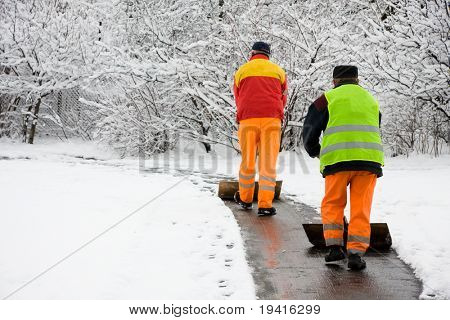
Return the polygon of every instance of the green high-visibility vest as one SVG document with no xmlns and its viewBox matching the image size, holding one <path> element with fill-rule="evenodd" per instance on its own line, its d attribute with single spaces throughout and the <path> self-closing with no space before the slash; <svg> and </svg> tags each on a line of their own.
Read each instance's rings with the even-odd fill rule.
<svg viewBox="0 0 450 320">
<path fill-rule="evenodd" d="M 325 96 L 328 102 L 329 120 L 325 131 L 323 137 L 320 155 L 320 169 L 322 173 L 326 166 L 341 162 L 359 160 L 377 162 L 384 166 L 384 155 L 379 126 L 379 108 L 378 103 L 371 94 L 360 86 L 355 84 L 345 84 L 326 92 Z"/>
</svg>

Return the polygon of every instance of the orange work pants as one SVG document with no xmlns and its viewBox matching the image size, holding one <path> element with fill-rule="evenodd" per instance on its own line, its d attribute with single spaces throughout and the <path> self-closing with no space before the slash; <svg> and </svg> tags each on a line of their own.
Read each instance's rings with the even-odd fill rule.
<svg viewBox="0 0 450 320">
<path fill-rule="evenodd" d="M 276 181 L 276 165 L 280 146 L 281 126 L 281 120 L 277 118 L 253 118 L 240 121 L 238 135 L 242 158 L 239 174 L 239 189 L 241 200 L 248 203 L 253 201 L 255 177 L 256 154 L 259 153 L 258 159 L 259 179 L 258 204 L 258 208 L 270 208 L 274 197 Z"/>
<path fill-rule="evenodd" d="M 343 246 L 343 235 L 344 227 L 343 223 L 344 211 L 347 201 L 347 186 L 350 185 L 350 220 L 348 228 L 348 232 L 347 249 L 348 253 L 354 253 L 363 255 L 369 246 L 370 242 L 370 216 L 373 194 L 376 183 L 377 176 L 371 172 L 365 171 L 343 171 L 325 177 L 325 195 L 322 202 L 321 210 L 324 234 L 327 246 L 334 245 L 339 245 Z"/>
</svg>

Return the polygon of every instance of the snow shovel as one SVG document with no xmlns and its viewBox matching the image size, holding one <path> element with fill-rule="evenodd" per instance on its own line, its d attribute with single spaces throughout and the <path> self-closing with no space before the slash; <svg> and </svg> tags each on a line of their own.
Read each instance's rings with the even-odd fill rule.
<svg viewBox="0 0 450 320">
<path fill-rule="evenodd" d="M 228 180 L 223 180 L 219 182 L 219 186 L 218 195 L 220 198 L 224 200 L 233 199 L 234 197 L 235 192 L 239 190 L 239 183 L 238 181 Z M 274 199 L 279 199 L 281 191 L 282 181 L 276 181 L 275 192 Z M 258 182 L 255 182 L 254 196 L 254 200 L 257 200 L 258 189 L 259 187 Z"/>
<path fill-rule="evenodd" d="M 370 247 L 377 250 L 386 250 L 390 248 L 392 244 L 392 240 L 388 226 L 386 223 L 370 223 L 371 228 Z M 323 232 L 323 224 L 303 224 L 303 227 L 309 240 L 315 247 L 322 248 L 326 247 Z M 347 242 L 348 230 L 348 222 L 344 216 L 344 244 L 348 243 Z"/>
</svg>

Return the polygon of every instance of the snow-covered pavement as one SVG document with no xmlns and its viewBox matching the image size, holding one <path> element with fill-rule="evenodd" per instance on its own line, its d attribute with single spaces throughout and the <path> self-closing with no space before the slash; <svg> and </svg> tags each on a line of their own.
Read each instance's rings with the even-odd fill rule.
<svg viewBox="0 0 450 320">
<path fill-rule="evenodd" d="M 0 225 L 0 296 L 5 297 L 31 279 L 113 226 L 110 230 L 10 297 L 12 299 L 246 299 L 255 299 L 254 284 L 248 267 L 238 226 L 231 212 L 219 199 L 201 191 L 186 178 L 157 173 L 139 174 L 137 160 L 121 163 L 108 160 L 109 154 L 95 151 L 95 147 L 59 144 L 50 146 L 0 143 L 0 192 L 1 196 Z M 96 157 L 107 161 L 84 160 L 73 156 Z M 119 221 L 129 215 L 126 220 L 114 226 Z"/>
</svg>

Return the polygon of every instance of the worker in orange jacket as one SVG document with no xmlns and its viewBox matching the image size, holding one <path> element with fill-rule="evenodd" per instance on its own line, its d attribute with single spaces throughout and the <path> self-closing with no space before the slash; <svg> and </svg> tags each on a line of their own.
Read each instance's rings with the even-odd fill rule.
<svg viewBox="0 0 450 320">
<path fill-rule="evenodd" d="M 287 100 L 287 80 L 285 72 L 281 67 L 270 61 L 271 50 L 269 44 L 262 42 L 255 42 L 252 47 L 250 60 L 239 68 L 234 77 L 234 93 L 237 109 L 237 121 L 239 125 L 238 135 L 242 158 L 239 173 L 239 190 L 235 195 L 235 200 L 243 209 L 251 209 L 253 199 L 255 183 L 255 170 L 256 158 L 258 153 L 259 184 L 258 199 L 258 216 L 270 216 L 276 214 L 276 209 L 271 206 L 275 194 L 276 176 L 276 165 L 280 146 L 281 124 L 284 114 L 284 110 Z"/>
</svg>

